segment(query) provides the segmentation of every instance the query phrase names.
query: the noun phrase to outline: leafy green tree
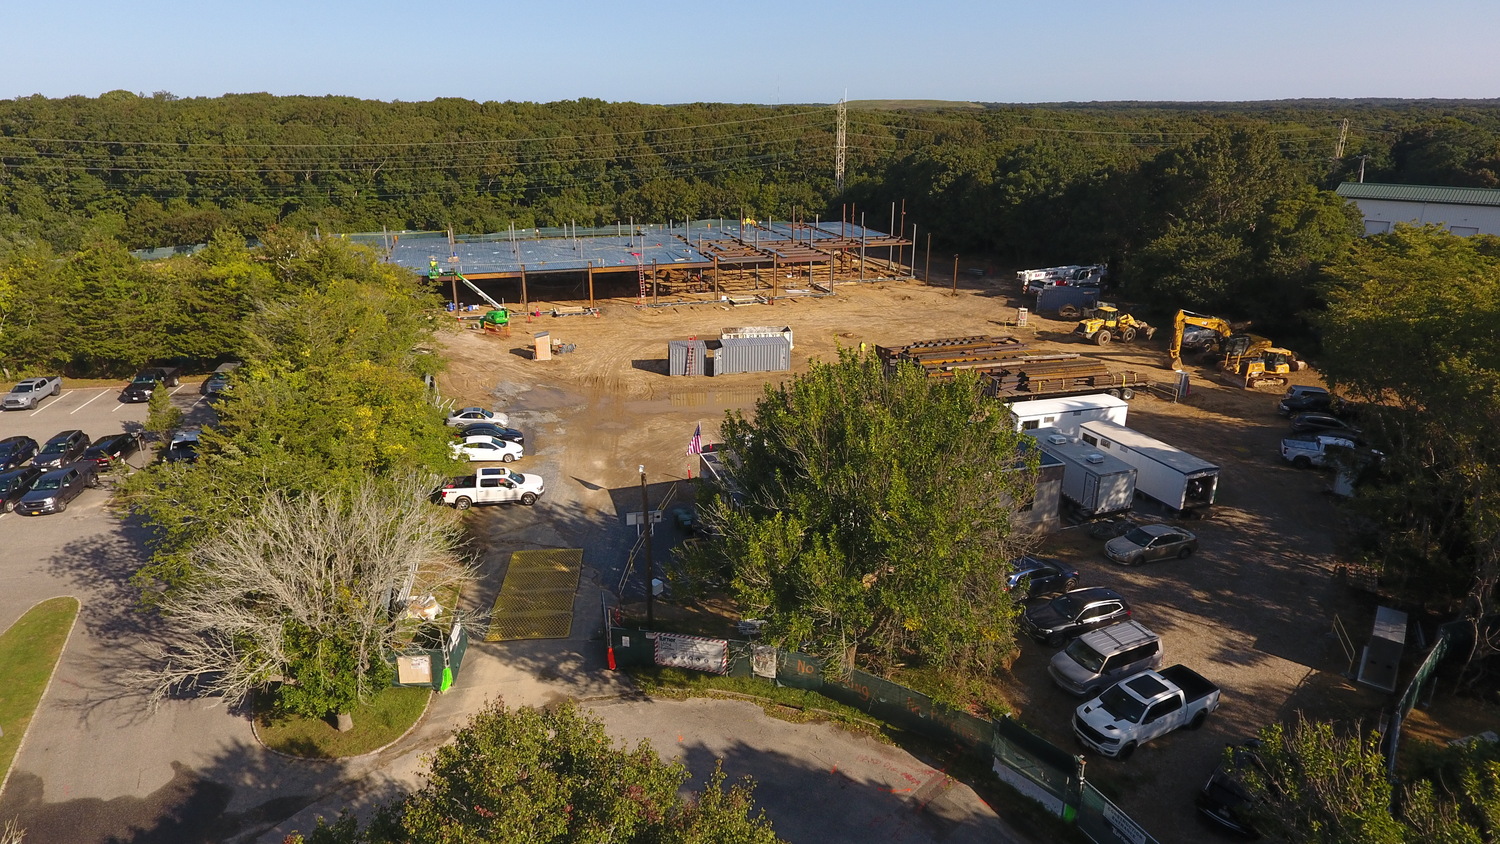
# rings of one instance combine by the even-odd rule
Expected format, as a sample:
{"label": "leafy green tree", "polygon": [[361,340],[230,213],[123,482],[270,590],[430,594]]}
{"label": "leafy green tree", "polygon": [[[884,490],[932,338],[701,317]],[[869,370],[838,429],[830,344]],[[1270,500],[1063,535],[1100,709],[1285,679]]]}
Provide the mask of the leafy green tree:
{"label": "leafy green tree", "polygon": [[684,798],[680,791],[690,774],[679,762],[663,762],[646,741],[631,748],[617,748],[602,726],[570,703],[545,711],[528,708],[511,709],[491,701],[433,755],[424,787],[387,807],[363,830],[350,816],[310,833],[310,844],[499,844],[518,841],[558,844],[610,841],[622,844],[774,844],[777,840],[763,814],[752,809],[749,781],[725,788],[725,774],[718,767],[700,792]]}
{"label": "leafy green tree", "polygon": [[[430,299],[412,276],[377,264],[370,252],[331,240],[289,250],[283,267],[274,251],[265,279],[255,274],[253,285],[290,291],[278,299],[262,301],[237,332],[247,363],[232,395],[218,406],[218,423],[203,433],[197,464],[158,465],[134,475],[124,487],[128,502],[153,528],[152,558],[135,576],[146,604],[158,603],[194,579],[191,551],[218,534],[224,525],[251,517],[268,494],[351,491],[368,478],[394,478],[413,471],[435,474],[451,470],[446,431],[419,378],[439,363],[421,349],[430,347],[433,321],[423,307]],[[239,273],[237,251],[214,265]]]}
{"label": "leafy green tree", "polygon": [[424,501],[434,480],[414,475],[388,485],[368,480],[349,493],[270,494],[250,517],[223,525],[214,536],[204,538],[187,552],[194,577],[158,604],[163,621],[160,664],[146,677],[159,698],[187,685],[236,703],[259,689],[272,688],[278,709],[315,718],[346,712],[389,683],[393,672],[384,655],[395,646],[402,627],[394,596],[406,583],[412,594],[451,594],[472,577],[457,555],[457,526]]}
{"label": "leafy green tree", "polygon": [[1482,742],[1468,747],[1438,747],[1419,741],[1402,749],[1404,785],[1398,787],[1389,782],[1377,735],[1342,731],[1330,722],[1309,722],[1299,716],[1292,725],[1275,725],[1259,731],[1262,744],[1252,758],[1225,753],[1253,795],[1248,811],[1260,832],[1277,841],[1341,844],[1348,842],[1410,842],[1414,844],[1492,844],[1500,839],[1500,752]]}
{"label": "leafy green tree", "polygon": [[1495,132],[1455,115],[1402,132],[1390,148],[1390,172],[1384,176],[1399,183],[1425,185],[1462,186],[1493,188],[1500,186],[1500,139]]}
{"label": "leafy green tree", "polygon": [[930,380],[916,367],[904,366],[887,375],[876,357],[844,350],[835,363],[814,363],[809,372],[764,393],[752,419],[731,411],[721,428],[736,490],[721,490],[705,509],[708,539],[688,557],[688,571],[704,585],[730,586],[747,616],[767,619],[767,635],[779,645],[853,661],[858,653],[879,666],[912,659],[947,668],[982,670],[997,668],[1012,649],[1016,608],[1003,588],[1002,567],[1029,543],[1011,528],[1011,515],[1033,495],[1035,459],[1023,450],[1002,406],[982,396],[972,375]]}
{"label": "leafy green tree", "polygon": [[144,426],[147,432],[154,435],[160,440],[180,425],[185,413],[172,403],[170,391],[163,385],[154,390],[148,402],[148,416]]}
{"label": "leafy green tree", "polygon": [[1410,588],[1415,599],[1462,610],[1474,626],[1475,657],[1495,653],[1478,625],[1495,612],[1496,588],[1500,581],[1500,450],[1493,433],[1500,425],[1500,346],[1493,341],[1500,321],[1500,239],[1489,237],[1460,238],[1433,227],[1399,227],[1392,233],[1360,240],[1344,259],[1328,267],[1327,311],[1322,320],[1325,378],[1362,404],[1366,428],[1376,433],[1386,453],[1380,482],[1364,489],[1352,502],[1376,528],[1368,543],[1372,562],[1383,567],[1390,585]]}
{"label": "leafy green tree", "polygon": [[1248,809],[1258,830],[1276,840],[1306,844],[1400,844],[1404,839],[1403,827],[1391,814],[1393,789],[1386,776],[1385,764],[1376,735],[1342,734],[1330,722],[1311,722],[1299,717],[1292,725],[1272,725],[1260,730],[1259,764],[1243,765],[1238,772],[1254,797]]}

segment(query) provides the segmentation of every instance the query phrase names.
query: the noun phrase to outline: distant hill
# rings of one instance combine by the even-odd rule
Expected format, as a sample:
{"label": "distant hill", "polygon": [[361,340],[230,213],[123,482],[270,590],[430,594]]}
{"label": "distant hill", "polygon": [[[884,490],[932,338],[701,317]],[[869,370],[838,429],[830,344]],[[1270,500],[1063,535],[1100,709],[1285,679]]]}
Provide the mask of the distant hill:
{"label": "distant hill", "polygon": [[906,99],[876,99],[872,100],[852,100],[847,103],[848,107],[861,110],[949,110],[958,109],[983,110],[987,105],[973,102],[961,101]]}

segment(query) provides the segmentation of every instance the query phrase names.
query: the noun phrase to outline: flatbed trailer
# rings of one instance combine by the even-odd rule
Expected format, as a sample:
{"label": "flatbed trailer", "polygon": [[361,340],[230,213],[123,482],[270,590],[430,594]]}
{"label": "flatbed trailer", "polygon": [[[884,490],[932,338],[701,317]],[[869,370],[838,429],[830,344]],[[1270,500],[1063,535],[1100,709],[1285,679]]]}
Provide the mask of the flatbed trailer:
{"label": "flatbed trailer", "polygon": [[1044,364],[1025,366],[985,373],[984,389],[990,396],[1004,400],[1050,398],[1101,392],[1121,398],[1131,398],[1136,391],[1149,387],[1150,381],[1146,374],[1131,370],[1113,371],[1101,363],[1081,361],[1065,367],[1049,367]]}

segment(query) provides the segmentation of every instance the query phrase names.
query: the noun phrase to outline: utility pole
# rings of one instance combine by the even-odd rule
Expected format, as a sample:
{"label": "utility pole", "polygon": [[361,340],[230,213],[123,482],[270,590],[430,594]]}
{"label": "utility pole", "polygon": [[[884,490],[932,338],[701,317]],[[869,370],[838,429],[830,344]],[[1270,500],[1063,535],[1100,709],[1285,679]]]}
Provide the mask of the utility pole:
{"label": "utility pole", "polygon": [[1358,180],[1361,185],[1364,181],[1366,159],[1370,156],[1366,155],[1362,155],[1359,157],[1360,163]]}
{"label": "utility pole", "polygon": [[652,556],[652,548],[654,533],[648,496],[646,475],[644,465],[640,465],[639,469],[641,485],[642,507],[642,516],[645,528],[645,545],[646,615],[646,626],[648,630],[654,630],[654,615],[653,592],[654,568]]}
{"label": "utility pole", "polygon": [[954,254],[954,262],[952,280],[952,293],[956,296],[956,287],[958,272],[959,254]]}
{"label": "utility pole", "polygon": [[836,109],[836,145],[835,172],[836,194],[842,196],[844,189],[846,158],[846,133],[847,117],[846,96],[838,102]]}

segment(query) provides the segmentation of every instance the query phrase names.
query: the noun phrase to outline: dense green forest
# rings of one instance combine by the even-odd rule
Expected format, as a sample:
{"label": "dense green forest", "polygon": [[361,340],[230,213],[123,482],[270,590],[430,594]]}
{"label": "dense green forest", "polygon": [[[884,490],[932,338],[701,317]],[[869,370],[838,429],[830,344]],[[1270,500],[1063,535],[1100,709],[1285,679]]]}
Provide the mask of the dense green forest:
{"label": "dense green forest", "polygon": [[1372,181],[1500,186],[1500,103],[1334,102],[1230,104],[1122,104],[849,110],[846,193],[835,195],[835,108],[827,106],[644,105],[587,100],[542,104],[447,99],[416,103],[251,94],[207,98],[143,97],[121,91],[94,98],[0,100],[0,234],[37,237],[67,249],[96,233],[113,234],[132,248],[206,241],[213,230],[228,225],[251,233],[275,224],[328,231],[455,228],[468,232],[501,230],[510,225],[605,224],[629,218],[660,220],[727,216],[836,215],[853,201],[886,227],[889,202],[908,200],[908,217],[949,245],[1039,262],[1083,252],[1126,251],[1161,221],[1136,215],[1169,198],[1182,152],[1218,127],[1254,131],[1264,138],[1279,170],[1294,181],[1326,188],[1360,170]]}
{"label": "dense green forest", "polygon": [[[0,356],[9,370],[60,369],[74,374],[123,372],[148,357],[171,355],[206,361],[233,350],[224,340],[258,293],[231,280],[200,277],[201,265],[144,267],[129,260],[126,249],[208,242],[217,231],[269,240],[296,233],[452,228],[465,234],[528,226],[725,217],[865,217],[874,228],[889,228],[892,205],[939,248],[1023,265],[1109,261],[1128,298],[1170,310],[1181,306],[1250,320],[1290,342],[1312,341],[1309,314],[1321,306],[1313,279],[1359,233],[1358,220],[1329,189],[1363,169],[1367,181],[1500,186],[1500,102],[1345,101],[1226,104],[1134,103],[848,109],[846,187],[835,184],[836,108],[829,106],[645,105],[587,100],[542,104],[449,99],[412,103],[253,94],[187,99],[119,91],[92,98],[0,100]],[[151,340],[121,345],[123,324]]]}

